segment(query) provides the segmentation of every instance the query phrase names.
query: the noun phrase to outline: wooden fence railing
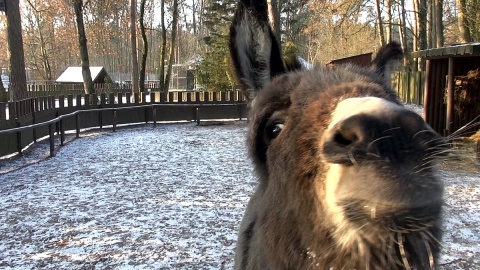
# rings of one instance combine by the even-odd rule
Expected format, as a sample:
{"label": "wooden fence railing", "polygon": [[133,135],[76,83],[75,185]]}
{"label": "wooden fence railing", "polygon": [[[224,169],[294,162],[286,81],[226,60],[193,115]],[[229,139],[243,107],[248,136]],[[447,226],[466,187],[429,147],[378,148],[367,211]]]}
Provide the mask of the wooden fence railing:
{"label": "wooden fence railing", "polygon": [[392,88],[397,91],[398,94],[401,99],[406,102],[415,104],[420,105],[424,105],[424,94],[425,76],[425,72],[415,71],[402,71],[400,72],[396,72],[392,74]]}
{"label": "wooden fence railing", "polygon": [[87,128],[110,126],[114,128],[121,124],[142,123],[165,121],[195,121],[217,119],[237,119],[246,118],[247,114],[246,102],[242,94],[238,91],[230,91],[226,92],[175,92],[165,93],[155,92],[139,94],[126,93],[91,95],[61,96],[57,98],[52,96],[48,97],[31,98],[17,102],[0,103],[0,157],[16,153],[21,153],[24,148],[39,139],[48,136],[52,138],[54,131],[61,135],[61,141],[63,145],[63,134],[69,130],[76,130],[78,135],[79,130]]}
{"label": "wooden fence railing", "polygon": [[[67,83],[45,82],[40,83],[31,83],[27,85],[27,97],[29,98],[50,96],[71,95],[84,94],[84,88],[82,83]],[[123,93],[132,92],[132,85],[128,83],[103,83],[101,84],[94,84],[95,91],[98,95],[102,93],[110,94],[111,93]],[[157,82],[145,82],[145,88],[147,92],[161,92],[161,85]]]}

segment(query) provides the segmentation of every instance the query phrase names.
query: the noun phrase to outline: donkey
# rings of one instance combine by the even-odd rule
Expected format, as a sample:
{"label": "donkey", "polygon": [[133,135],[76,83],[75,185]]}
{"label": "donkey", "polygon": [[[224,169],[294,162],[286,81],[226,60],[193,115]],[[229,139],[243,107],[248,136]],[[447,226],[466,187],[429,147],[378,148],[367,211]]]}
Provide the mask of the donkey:
{"label": "donkey", "polygon": [[231,26],[229,43],[232,61],[242,90],[251,100],[249,129],[247,141],[249,152],[259,179],[258,185],[247,206],[240,228],[235,255],[235,269],[435,269],[438,265],[442,234],[443,183],[435,168],[436,161],[447,149],[446,142],[417,114],[405,108],[387,83],[386,69],[392,61],[401,59],[403,53],[398,43],[390,43],[381,48],[369,66],[345,65],[330,69],[320,67],[309,70],[288,70],[282,58],[280,47],[268,23],[267,6],[264,1],[240,0]]}

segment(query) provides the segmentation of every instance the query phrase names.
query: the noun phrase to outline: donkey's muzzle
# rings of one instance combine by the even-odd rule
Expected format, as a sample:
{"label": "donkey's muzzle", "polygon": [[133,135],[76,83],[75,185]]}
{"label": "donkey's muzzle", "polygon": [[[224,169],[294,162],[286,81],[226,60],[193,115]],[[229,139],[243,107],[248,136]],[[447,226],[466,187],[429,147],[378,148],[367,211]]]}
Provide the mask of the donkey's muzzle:
{"label": "donkey's muzzle", "polygon": [[361,113],[352,115],[339,121],[329,128],[324,139],[323,146],[323,155],[327,162],[331,163],[347,165],[354,165],[361,164],[368,161],[381,161],[393,164],[400,164],[414,162],[420,163],[428,155],[436,154],[440,155],[445,149],[446,145],[442,138],[431,129],[418,114],[402,108],[401,109],[379,112],[374,114],[370,113]]}

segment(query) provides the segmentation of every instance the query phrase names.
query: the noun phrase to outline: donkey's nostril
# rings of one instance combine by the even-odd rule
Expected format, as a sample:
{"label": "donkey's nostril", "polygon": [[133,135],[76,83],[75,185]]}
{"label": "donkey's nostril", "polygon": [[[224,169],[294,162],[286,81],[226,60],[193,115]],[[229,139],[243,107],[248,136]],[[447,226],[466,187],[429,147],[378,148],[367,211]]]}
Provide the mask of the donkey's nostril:
{"label": "donkey's nostril", "polygon": [[327,134],[323,143],[323,155],[326,160],[331,163],[342,164],[353,164],[352,159],[358,160],[364,158],[368,150],[369,143],[374,140],[375,133],[382,124],[377,118],[363,114],[354,115],[335,124]]}
{"label": "donkey's nostril", "polygon": [[334,134],[333,139],[333,141],[339,145],[346,146],[350,145],[358,141],[358,137],[355,133],[339,130]]}

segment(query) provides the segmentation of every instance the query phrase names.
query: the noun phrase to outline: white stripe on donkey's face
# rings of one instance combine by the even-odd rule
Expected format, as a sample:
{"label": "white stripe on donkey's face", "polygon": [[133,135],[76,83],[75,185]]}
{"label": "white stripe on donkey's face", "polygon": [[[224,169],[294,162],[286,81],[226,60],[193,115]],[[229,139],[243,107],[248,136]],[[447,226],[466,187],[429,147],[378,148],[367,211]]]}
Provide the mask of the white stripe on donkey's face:
{"label": "white stripe on donkey's face", "polygon": [[235,269],[434,269],[439,257],[442,224],[443,184],[436,174],[435,160],[446,147],[444,140],[429,127],[419,115],[404,108],[396,95],[385,82],[384,73],[389,62],[401,58],[402,52],[398,44],[392,43],[380,49],[370,66],[366,67],[347,65],[330,69],[296,70],[300,66],[295,63],[288,65],[283,62],[278,45],[268,24],[266,2],[241,0],[231,28],[230,41],[231,56],[239,82],[246,95],[256,101],[251,105],[248,146],[259,180],[259,184],[248,205],[241,224],[235,256]]}

